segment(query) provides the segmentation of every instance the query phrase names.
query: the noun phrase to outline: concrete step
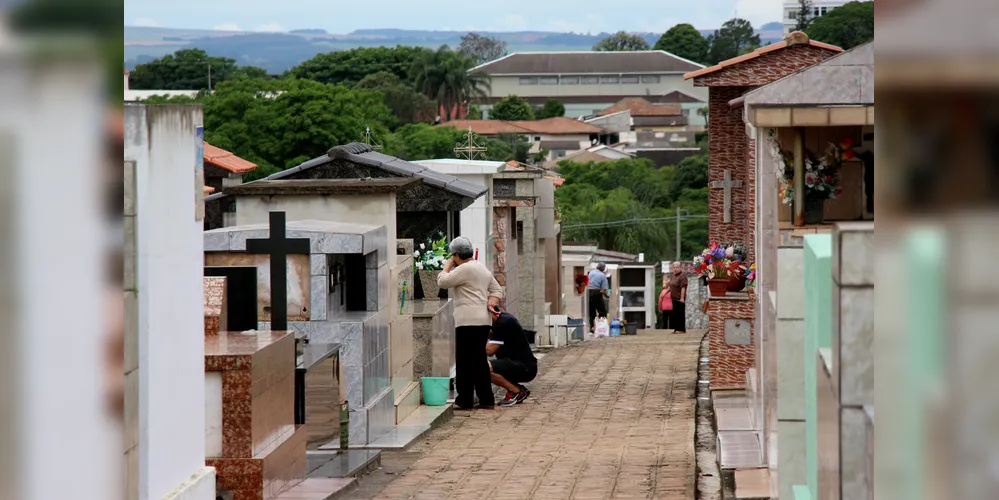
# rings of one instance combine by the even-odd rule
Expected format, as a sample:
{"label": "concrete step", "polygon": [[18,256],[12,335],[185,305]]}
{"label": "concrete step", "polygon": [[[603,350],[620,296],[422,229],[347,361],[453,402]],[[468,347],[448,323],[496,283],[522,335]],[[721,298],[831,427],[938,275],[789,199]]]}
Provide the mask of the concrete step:
{"label": "concrete step", "polygon": [[[387,433],[381,435],[362,445],[351,445],[351,450],[358,449],[393,450],[404,450],[431,430],[449,421],[453,416],[453,403],[442,406],[430,406],[422,405],[412,412],[409,416]],[[320,451],[330,451],[339,449],[338,439],[320,447]]]}
{"label": "concrete step", "polygon": [[395,422],[397,425],[414,412],[420,405],[420,382],[410,382],[402,391],[396,392],[395,403]]}
{"label": "concrete step", "polygon": [[277,495],[274,500],[330,500],[341,497],[358,486],[356,478],[343,478],[339,479],[327,478],[308,478],[293,487]]}
{"label": "concrete step", "polygon": [[365,450],[348,450],[344,452],[336,451],[307,451],[307,458],[308,478],[346,478],[359,477],[379,467],[381,463],[381,452],[377,450]]}

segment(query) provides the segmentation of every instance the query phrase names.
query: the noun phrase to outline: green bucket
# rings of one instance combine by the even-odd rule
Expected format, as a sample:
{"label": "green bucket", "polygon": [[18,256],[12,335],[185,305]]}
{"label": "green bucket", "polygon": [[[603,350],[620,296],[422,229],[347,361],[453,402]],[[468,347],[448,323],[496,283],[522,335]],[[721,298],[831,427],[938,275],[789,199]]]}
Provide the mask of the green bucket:
{"label": "green bucket", "polygon": [[448,398],[450,382],[450,378],[446,377],[422,377],[421,381],[422,383],[423,399],[425,404],[429,406],[442,406],[446,404]]}

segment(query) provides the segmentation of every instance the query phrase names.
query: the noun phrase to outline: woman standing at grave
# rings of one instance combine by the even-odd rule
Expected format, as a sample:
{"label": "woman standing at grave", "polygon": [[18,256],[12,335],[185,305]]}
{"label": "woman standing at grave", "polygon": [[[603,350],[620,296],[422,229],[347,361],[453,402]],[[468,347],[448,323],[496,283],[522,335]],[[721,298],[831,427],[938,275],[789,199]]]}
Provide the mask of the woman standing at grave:
{"label": "woman standing at grave", "polygon": [[479,400],[479,408],[492,409],[495,404],[486,352],[486,347],[492,323],[490,311],[495,310],[498,314],[498,306],[504,292],[487,267],[473,258],[474,250],[469,238],[457,237],[449,244],[449,250],[452,255],[439,276],[438,283],[441,288],[454,289],[454,312],[456,327],[456,386],[457,394],[455,405],[457,410],[471,410],[474,405],[473,391]]}
{"label": "woman standing at grave", "polygon": [[670,312],[669,327],[673,329],[673,333],[686,333],[685,324],[685,306],[688,283],[687,277],[683,272],[681,268],[680,262],[671,262],[671,272],[668,284],[670,297],[672,301],[672,311]]}

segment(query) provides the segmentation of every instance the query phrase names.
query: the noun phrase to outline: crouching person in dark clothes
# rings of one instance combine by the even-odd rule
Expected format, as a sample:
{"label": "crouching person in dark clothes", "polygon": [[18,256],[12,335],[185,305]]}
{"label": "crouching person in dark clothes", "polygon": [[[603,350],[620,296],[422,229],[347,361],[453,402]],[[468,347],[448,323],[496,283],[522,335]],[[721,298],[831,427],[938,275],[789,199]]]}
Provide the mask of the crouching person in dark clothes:
{"label": "crouching person in dark clothes", "polygon": [[508,390],[505,399],[498,404],[501,406],[511,406],[521,403],[530,395],[530,391],[523,384],[531,381],[536,377],[538,368],[537,361],[532,352],[525,332],[517,319],[509,313],[491,310],[493,323],[490,338],[486,347],[487,356],[495,355],[497,359],[490,362],[490,372],[492,383]]}

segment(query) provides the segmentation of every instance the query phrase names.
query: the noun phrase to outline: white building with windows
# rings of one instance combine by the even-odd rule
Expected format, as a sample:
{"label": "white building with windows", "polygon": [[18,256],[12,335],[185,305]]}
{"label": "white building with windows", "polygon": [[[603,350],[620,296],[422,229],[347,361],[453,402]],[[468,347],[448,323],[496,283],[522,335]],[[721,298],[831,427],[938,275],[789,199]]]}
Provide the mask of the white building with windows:
{"label": "white building with windows", "polygon": [[[783,3],[783,16],[784,34],[786,35],[794,31],[797,25],[798,19],[798,13],[802,4],[798,1],[787,1]],[[825,15],[834,9],[855,0],[829,0],[825,1],[819,0],[811,0],[812,11],[809,15],[809,18],[814,19]],[[874,1],[872,0],[862,0],[865,1]]]}
{"label": "white building with windows", "polygon": [[664,51],[634,51],[602,52],[591,51],[587,52],[545,52],[513,53],[469,70],[486,72],[492,78],[489,96],[479,105],[483,112],[483,118],[489,118],[489,111],[493,105],[509,95],[521,96],[534,106],[542,107],[549,98],[553,98],[565,105],[565,116],[571,118],[593,115],[625,98],[641,97],[655,104],[676,103],[685,108],[696,109],[705,105],[707,98],[707,87],[694,87],[691,81],[682,79],[684,72],[695,71],[704,66]]}

